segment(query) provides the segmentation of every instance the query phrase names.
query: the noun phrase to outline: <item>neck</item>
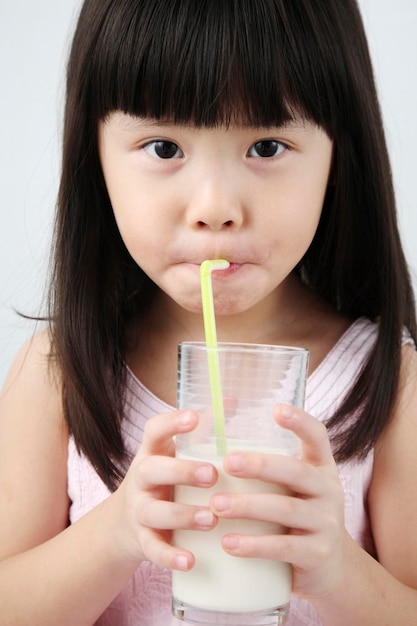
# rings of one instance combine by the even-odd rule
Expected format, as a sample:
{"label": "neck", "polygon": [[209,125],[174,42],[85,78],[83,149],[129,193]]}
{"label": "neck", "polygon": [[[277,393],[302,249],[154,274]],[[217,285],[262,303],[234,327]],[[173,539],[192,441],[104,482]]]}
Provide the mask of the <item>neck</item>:
{"label": "neck", "polygon": [[[296,276],[291,276],[272,293],[258,305],[237,315],[217,316],[216,323],[218,341],[244,343],[260,343],[304,347],[310,350],[310,371],[314,370],[351,322],[340,315],[308,289]],[[132,328],[129,334],[126,354],[127,362],[139,379],[156,395],[170,404],[175,405],[177,358],[177,345],[183,341],[205,341],[202,314],[186,311],[178,306],[162,292],[158,292],[148,313],[140,324]]]}

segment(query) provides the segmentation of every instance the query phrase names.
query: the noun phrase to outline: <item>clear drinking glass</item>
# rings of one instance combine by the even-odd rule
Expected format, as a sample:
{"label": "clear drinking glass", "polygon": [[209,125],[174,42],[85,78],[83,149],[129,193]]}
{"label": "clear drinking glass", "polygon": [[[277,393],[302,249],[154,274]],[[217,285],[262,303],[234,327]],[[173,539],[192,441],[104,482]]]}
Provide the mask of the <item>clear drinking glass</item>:
{"label": "clear drinking glass", "polygon": [[[219,477],[214,487],[207,489],[178,485],[175,489],[175,498],[177,502],[206,506],[212,494],[220,492],[287,493],[283,487],[257,480],[235,478],[227,475],[223,469],[223,457],[226,452],[239,450],[299,456],[301,447],[299,439],[291,432],[279,427],[273,419],[273,406],[282,403],[303,408],[308,359],[308,351],[304,349],[260,344],[235,344],[219,343],[217,348],[209,348],[203,343],[180,343],[179,351],[177,407],[195,409],[199,414],[199,425],[194,431],[176,437],[176,454],[178,458],[209,461],[216,466]],[[190,550],[195,556],[195,565],[190,572],[173,571],[173,613],[178,619],[196,624],[215,625],[258,626],[282,624],[289,610],[292,570],[289,564],[272,560],[234,557],[227,554],[221,547],[221,537],[228,533],[267,535],[287,532],[280,524],[251,520],[220,520],[212,531],[180,530],[174,532],[174,545]]]}

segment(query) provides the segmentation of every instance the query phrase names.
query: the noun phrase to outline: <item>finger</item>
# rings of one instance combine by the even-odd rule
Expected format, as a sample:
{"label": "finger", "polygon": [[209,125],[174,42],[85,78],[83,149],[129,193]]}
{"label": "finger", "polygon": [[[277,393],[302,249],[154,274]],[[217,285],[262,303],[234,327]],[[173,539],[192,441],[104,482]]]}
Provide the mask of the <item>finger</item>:
{"label": "finger", "polygon": [[186,571],[190,570],[194,566],[195,562],[194,556],[191,552],[177,548],[168,543],[165,537],[155,530],[145,528],[142,532],[142,547],[143,553],[146,559],[164,568]]}
{"label": "finger", "polygon": [[301,569],[306,567],[318,557],[314,553],[320,550],[316,549],[308,536],[304,535],[281,534],[277,535],[261,536],[230,534],[222,537],[222,546],[225,551],[232,556],[250,558],[257,558],[288,562]]}
{"label": "finger", "polygon": [[198,422],[198,416],[196,412],[187,410],[182,410],[154,416],[145,425],[142,444],[140,450],[141,455],[163,454],[168,444],[173,450],[172,438],[177,434],[188,432],[194,429]]}
{"label": "finger", "polygon": [[334,464],[334,461],[327,430],[323,423],[306,413],[289,405],[278,405],[274,410],[274,417],[277,423],[284,428],[290,430],[302,440],[302,451],[304,460],[313,465],[321,465]]}
{"label": "finger", "polygon": [[300,576],[314,568],[318,573],[320,570],[320,564],[325,563],[338,550],[333,543],[324,541],[312,541],[309,535],[286,534],[265,536],[230,534],[222,538],[222,547],[227,553],[235,557],[254,558],[266,559],[293,564],[295,575]]}
{"label": "finger", "polygon": [[[325,487],[319,468],[309,464],[302,460],[280,454],[272,454],[240,452],[235,452],[227,455],[224,460],[225,471],[230,475],[241,478],[255,478],[261,481],[275,484],[278,491],[278,485],[285,487],[291,492],[308,497],[321,495]],[[259,492],[262,492],[262,485],[259,485]]]}
{"label": "finger", "polygon": [[173,486],[178,484],[202,487],[209,487],[215,484],[217,477],[217,471],[212,464],[193,461],[187,461],[170,457],[153,455],[145,457],[144,459],[137,462],[135,469],[135,477],[141,489],[149,489],[163,485]]}
{"label": "finger", "polygon": [[311,505],[304,500],[286,495],[256,494],[221,494],[213,495],[209,504],[211,509],[216,517],[230,519],[247,519],[277,524],[277,533],[282,533],[284,528],[289,528],[306,532],[312,532],[321,529],[320,516]]}
{"label": "finger", "polygon": [[173,502],[161,501],[149,498],[148,502],[143,503],[138,522],[147,528],[163,530],[167,529],[174,530],[178,529],[191,530],[210,530],[216,526],[217,518],[208,507],[197,507],[185,505]]}

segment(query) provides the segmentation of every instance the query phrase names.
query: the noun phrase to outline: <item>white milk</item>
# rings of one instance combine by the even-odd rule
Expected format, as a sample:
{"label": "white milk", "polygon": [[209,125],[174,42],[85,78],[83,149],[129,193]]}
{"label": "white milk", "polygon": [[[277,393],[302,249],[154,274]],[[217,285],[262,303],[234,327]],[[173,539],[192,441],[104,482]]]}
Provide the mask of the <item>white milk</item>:
{"label": "white milk", "polygon": [[[278,524],[248,520],[229,520],[219,519],[217,526],[212,531],[182,530],[174,531],[174,542],[176,546],[189,550],[195,555],[195,566],[188,572],[173,571],[173,595],[177,600],[195,607],[208,610],[230,612],[239,612],[261,611],[285,605],[290,599],[292,572],[289,564],[270,560],[236,557],[228,555],[221,546],[221,538],[228,533],[235,533],[253,535],[268,535],[284,533],[285,529]],[[228,493],[236,492],[255,493],[287,493],[276,485],[257,480],[233,478],[225,473],[221,462],[211,462],[216,466],[219,476],[217,483],[209,489],[181,486],[175,486],[175,501],[183,503],[206,506],[212,494],[221,492]],[[202,456],[177,453],[178,458],[194,460],[202,460]],[[203,460],[208,461],[206,453]]]}

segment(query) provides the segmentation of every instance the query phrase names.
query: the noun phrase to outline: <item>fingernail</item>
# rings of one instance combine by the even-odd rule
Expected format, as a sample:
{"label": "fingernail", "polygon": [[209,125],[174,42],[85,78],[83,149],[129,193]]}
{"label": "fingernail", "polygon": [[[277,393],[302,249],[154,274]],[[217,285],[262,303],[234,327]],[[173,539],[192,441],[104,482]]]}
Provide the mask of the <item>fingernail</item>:
{"label": "fingernail", "polygon": [[203,509],[204,510],[200,510],[195,513],[195,521],[201,529],[202,528],[211,528],[213,525],[214,521],[214,517],[213,513],[209,510]]}
{"label": "fingernail", "polygon": [[208,465],[206,466],[201,466],[197,468],[196,473],[196,477],[199,483],[204,484],[211,484],[213,480],[213,467],[212,467]]}
{"label": "fingernail", "polygon": [[280,416],[286,420],[290,420],[293,417],[294,411],[292,406],[288,405],[281,405],[280,408]]}
{"label": "fingernail", "polygon": [[230,507],[231,501],[230,496],[221,494],[222,495],[216,495],[213,499],[212,503],[216,511],[223,512],[229,509]]}
{"label": "fingernail", "polygon": [[239,471],[243,469],[244,467],[244,458],[242,455],[238,454],[232,454],[227,457],[227,467],[230,469],[234,471]]}
{"label": "fingernail", "polygon": [[234,535],[225,535],[222,540],[223,547],[229,550],[235,550],[239,548],[240,544],[240,540],[238,536]]}
{"label": "fingernail", "polygon": [[179,414],[178,418],[179,424],[183,426],[187,426],[190,425],[191,421],[191,416],[190,412],[183,412]]}
{"label": "fingernail", "polygon": [[188,564],[188,557],[182,554],[177,554],[174,560],[176,568],[180,570],[186,571],[189,569]]}

